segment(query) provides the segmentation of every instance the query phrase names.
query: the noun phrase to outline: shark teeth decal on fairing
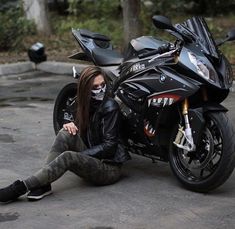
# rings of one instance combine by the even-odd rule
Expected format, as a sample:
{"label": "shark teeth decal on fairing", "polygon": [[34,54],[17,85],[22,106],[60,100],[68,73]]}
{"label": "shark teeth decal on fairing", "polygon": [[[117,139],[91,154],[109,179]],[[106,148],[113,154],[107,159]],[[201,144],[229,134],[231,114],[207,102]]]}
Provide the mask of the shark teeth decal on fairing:
{"label": "shark teeth decal on fairing", "polygon": [[152,126],[148,120],[144,120],[144,130],[145,134],[149,137],[154,137],[155,135],[156,131],[153,126]]}
{"label": "shark teeth decal on fairing", "polygon": [[165,94],[161,94],[163,95],[154,96],[149,98],[148,101],[148,107],[152,106],[159,107],[169,106],[178,101],[181,97],[177,95]]}

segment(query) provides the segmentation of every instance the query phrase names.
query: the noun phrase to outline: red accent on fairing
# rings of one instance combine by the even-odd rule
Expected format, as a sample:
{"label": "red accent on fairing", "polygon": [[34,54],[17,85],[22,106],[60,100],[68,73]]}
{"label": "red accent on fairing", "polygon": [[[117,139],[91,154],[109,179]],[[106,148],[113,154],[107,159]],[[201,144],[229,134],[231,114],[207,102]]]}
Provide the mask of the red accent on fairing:
{"label": "red accent on fairing", "polygon": [[144,122],[144,133],[149,137],[154,137],[156,134],[156,130],[155,133],[150,133],[148,129],[146,127],[147,123],[145,119]]}
{"label": "red accent on fairing", "polygon": [[148,98],[151,99],[149,98],[153,99],[164,98],[162,99],[166,98],[173,98],[175,103],[176,102],[179,100],[180,100],[181,96],[173,94],[161,94],[159,95],[155,95]]}
{"label": "red accent on fairing", "polygon": [[152,134],[154,133],[151,134],[145,127],[144,129],[144,133],[149,137],[153,137],[157,134],[156,133]]}

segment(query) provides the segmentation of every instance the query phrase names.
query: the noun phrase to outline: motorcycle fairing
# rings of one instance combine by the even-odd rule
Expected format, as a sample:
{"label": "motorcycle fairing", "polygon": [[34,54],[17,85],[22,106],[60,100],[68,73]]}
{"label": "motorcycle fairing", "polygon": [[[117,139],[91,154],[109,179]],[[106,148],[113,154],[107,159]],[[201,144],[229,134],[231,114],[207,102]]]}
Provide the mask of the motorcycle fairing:
{"label": "motorcycle fairing", "polygon": [[92,55],[95,60],[97,65],[102,66],[116,65],[120,65],[123,60],[123,57],[119,53],[114,50],[106,49],[96,48],[92,50]]}
{"label": "motorcycle fairing", "polygon": [[231,88],[231,87],[233,83],[233,71],[231,66],[227,58],[223,55],[221,55],[222,59],[221,57],[220,64],[214,67],[216,68],[216,69],[219,74],[219,77],[223,79],[221,85],[222,89],[227,89]]}
{"label": "motorcycle fairing", "polygon": [[148,60],[142,60],[140,61],[136,58],[135,58],[130,61],[127,61],[122,64],[119,68],[120,72],[120,81],[122,81],[132,76],[141,71],[142,73],[146,68],[150,67]]}
{"label": "motorcycle fairing", "polygon": [[166,67],[161,67],[157,68],[146,69],[142,72],[139,72],[133,76],[121,82],[117,91],[117,96],[129,107],[136,112],[140,113],[145,107],[145,105],[150,106],[154,106],[158,107],[156,108],[173,105],[172,104],[190,96],[196,92],[199,88],[200,83],[192,80],[180,75],[175,74],[174,70]]}
{"label": "motorcycle fairing", "polygon": [[128,61],[125,61],[119,68],[120,72],[120,76],[117,82],[116,83],[117,86],[119,86],[119,84],[125,80],[130,79],[140,73],[142,74],[152,69],[157,69],[156,66],[161,67],[159,66],[164,66],[175,65],[177,61],[176,60],[175,58],[170,55],[171,56],[161,56],[156,55],[140,60],[138,58],[134,58]]}
{"label": "motorcycle fairing", "polygon": [[[170,137],[172,129],[176,122],[178,118],[177,106],[173,104],[174,108],[168,106],[161,109],[156,110],[153,106],[148,109],[143,111],[142,114],[135,113],[131,113],[125,118],[123,122],[124,128],[123,135],[126,145],[131,152],[151,158],[153,160],[158,159],[156,160],[168,161],[168,152],[167,148],[169,144]],[[164,119],[166,121],[161,121]]]}
{"label": "motorcycle fairing", "polygon": [[[144,155],[148,154],[149,157],[157,155],[159,160],[166,160],[166,152],[160,148],[165,134],[170,132],[169,130],[165,131],[163,130],[167,129],[163,126],[170,124],[168,119],[167,123],[161,121],[163,117],[170,117],[172,121],[177,111],[171,106],[176,106],[177,102],[195,93],[199,90],[201,83],[185,76],[179,74],[177,75],[174,70],[171,69],[166,66],[162,66],[158,68],[148,68],[135,74],[127,79],[120,83],[116,95],[123,105],[120,106],[126,108],[121,110],[127,120],[128,120],[125,126],[129,131],[128,138],[132,145],[135,145],[134,149],[136,153]],[[170,139],[168,135],[166,139]]]}

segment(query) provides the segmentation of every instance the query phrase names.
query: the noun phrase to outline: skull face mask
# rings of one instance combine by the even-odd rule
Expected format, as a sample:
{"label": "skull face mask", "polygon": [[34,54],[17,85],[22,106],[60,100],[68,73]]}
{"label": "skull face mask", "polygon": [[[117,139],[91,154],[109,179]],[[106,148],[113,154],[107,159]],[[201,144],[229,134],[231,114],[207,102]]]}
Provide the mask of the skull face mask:
{"label": "skull face mask", "polygon": [[96,100],[100,100],[99,101],[103,100],[104,96],[105,96],[106,88],[106,84],[102,84],[104,85],[100,85],[100,87],[96,89],[91,90],[91,97]]}

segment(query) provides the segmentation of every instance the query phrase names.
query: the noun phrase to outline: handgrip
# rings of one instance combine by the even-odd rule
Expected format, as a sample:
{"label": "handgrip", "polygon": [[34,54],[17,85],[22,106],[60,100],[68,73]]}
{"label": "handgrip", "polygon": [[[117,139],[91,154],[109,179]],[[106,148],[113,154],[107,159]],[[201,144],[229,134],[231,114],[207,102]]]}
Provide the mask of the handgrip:
{"label": "handgrip", "polygon": [[150,56],[157,54],[161,54],[166,52],[170,50],[170,44],[165,45],[161,46],[155,50],[150,51],[146,53],[139,54],[138,56],[140,59]]}

